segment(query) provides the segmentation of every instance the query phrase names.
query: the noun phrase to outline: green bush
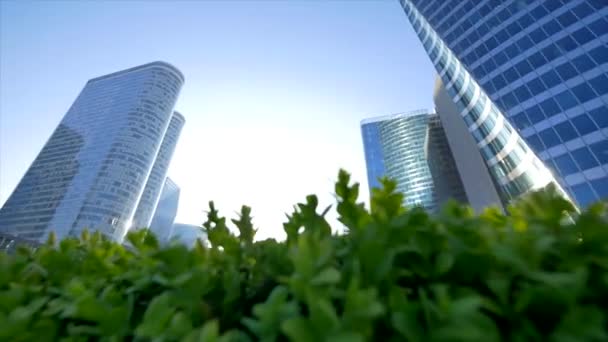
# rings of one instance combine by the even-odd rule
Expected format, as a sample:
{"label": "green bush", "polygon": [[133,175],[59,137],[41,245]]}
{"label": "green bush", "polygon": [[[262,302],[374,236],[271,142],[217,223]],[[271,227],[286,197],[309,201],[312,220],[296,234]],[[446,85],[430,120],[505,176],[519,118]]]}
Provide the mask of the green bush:
{"label": "green bush", "polygon": [[178,244],[160,248],[154,236],[141,232],[128,235],[132,248],[127,249],[96,234],[83,233],[81,238],[51,241],[35,250],[22,248],[12,255],[0,254],[0,341],[126,341],[342,341],[608,341],[608,221],[604,204],[598,204],[577,215],[570,204],[549,191],[535,193],[509,209],[509,216],[493,208],[476,217],[468,207],[452,203],[433,218],[419,208],[405,209],[392,181],[384,181],[384,188],[374,192],[370,212],[358,201],[358,184],[351,185],[348,173],[341,172],[336,187],[338,217],[348,230],[345,235],[333,235],[324,216],[328,209],[319,214],[315,195],[295,207],[284,226],[287,237],[285,242],[269,240],[255,242],[249,207],[243,207],[239,219],[232,222],[240,234],[234,235],[211,202],[205,229],[211,246],[197,245],[191,250]]}

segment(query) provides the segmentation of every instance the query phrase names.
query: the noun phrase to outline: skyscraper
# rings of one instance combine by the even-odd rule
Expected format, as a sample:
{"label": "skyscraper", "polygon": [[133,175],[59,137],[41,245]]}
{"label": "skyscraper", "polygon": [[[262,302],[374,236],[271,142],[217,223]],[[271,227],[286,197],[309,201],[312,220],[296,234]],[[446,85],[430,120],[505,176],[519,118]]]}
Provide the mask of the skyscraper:
{"label": "skyscraper", "polygon": [[170,240],[178,242],[185,245],[190,248],[194,247],[197,240],[199,240],[204,243],[207,243],[207,236],[203,229],[200,225],[196,225],[179,223],[175,223],[173,229],[173,233]]}
{"label": "skyscraper", "polygon": [[180,191],[179,187],[168,177],[165,180],[159,200],[154,211],[154,215],[150,225],[150,229],[156,236],[161,243],[165,243],[169,241],[173,231],[173,224],[177,213],[179,201]]}
{"label": "skyscraper", "polygon": [[440,119],[444,131],[470,206],[478,213],[491,206],[502,208],[503,205],[491,177],[478,149],[477,145],[464,122],[460,117],[458,109],[452,99],[448,94],[440,78],[437,77],[434,93],[434,102],[436,111]]}
{"label": "skyscraper", "polygon": [[454,199],[460,202],[467,202],[466,196],[439,118],[434,112],[427,110],[419,110],[411,112],[396,114],[363,120],[361,125],[370,190],[379,186],[378,178],[386,176],[397,181],[397,189],[405,195],[405,204],[421,206],[432,212],[437,212],[445,201]]}
{"label": "skyscraper", "polygon": [[[530,190],[541,187],[555,178],[581,207],[608,196],[608,9],[605,1],[589,0],[525,0],[400,0],[403,8],[442,79],[449,94],[457,105],[478,146],[504,201],[508,201]],[[554,172],[547,172],[537,156]]]}
{"label": "skyscraper", "polygon": [[153,62],[89,80],[75,101],[0,211],[0,231],[21,238],[41,241],[51,231],[55,231],[57,237],[76,236],[85,228],[99,231],[109,237],[120,241],[124,236],[134,212],[170,121],[171,114],[184,80],[182,73],[172,65],[162,62]]}
{"label": "skyscraper", "polygon": [[152,220],[152,216],[160,197],[161,191],[166,178],[170,162],[181,132],[183,126],[185,121],[183,116],[175,110],[172,115],[170,123],[164,135],[160,149],[157,155],[143,192],[132,220],[131,227],[135,229],[142,228],[149,228]]}

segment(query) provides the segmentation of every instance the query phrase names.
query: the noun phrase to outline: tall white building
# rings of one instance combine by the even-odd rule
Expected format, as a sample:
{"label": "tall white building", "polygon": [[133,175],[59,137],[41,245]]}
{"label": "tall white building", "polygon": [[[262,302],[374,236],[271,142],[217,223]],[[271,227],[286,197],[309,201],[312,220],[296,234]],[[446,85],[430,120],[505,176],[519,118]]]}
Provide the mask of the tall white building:
{"label": "tall white building", "polygon": [[99,231],[103,234],[118,241],[122,240],[129,226],[169,124],[177,98],[184,81],[182,73],[176,68],[166,62],[153,62],[89,80],[75,101],[0,211],[0,232],[31,240],[44,240],[50,231],[54,231],[58,238],[79,235],[84,228]]}
{"label": "tall white building", "polygon": [[149,226],[151,230],[162,244],[168,242],[173,232],[173,225],[177,213],[180,193],[180,189],[168,176],[164,183],[161,194],[154,211],[154,215]]}
{"label": "tall white building", "polygon": [[[150,228],[150,226],[154,212],[161,195],[167,174],[170,162],[185,121],[184,117],[179,112],[175,111],[172,116],[169,126],[164,136],[162,143],[147,181],[142,195],[132,220],[132,228],[136,229],[141,228]],[[169,180],[174,186],[175,184]]]}

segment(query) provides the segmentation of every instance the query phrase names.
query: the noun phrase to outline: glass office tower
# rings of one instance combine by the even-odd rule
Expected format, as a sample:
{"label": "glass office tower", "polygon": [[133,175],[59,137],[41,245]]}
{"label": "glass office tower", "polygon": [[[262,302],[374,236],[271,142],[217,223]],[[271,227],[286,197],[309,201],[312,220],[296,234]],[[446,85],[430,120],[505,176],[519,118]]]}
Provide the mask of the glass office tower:
{"label": "glass office tower", "polygon": [[173,233],[170,240],[186,245],[189,249],[195,246],[197,240],[199,240],[205,245],[207,245],[207,236],[203,229],[200,225],[196,225],[179,223],[175,223],[173,229]]}
{"label": "glass office tower", "polygon": [[164,62],[154,62],[89,80],[75,101],[0,211],[0,232],[31,240],[44,240],[50,231],[55,231],[57,237],[76,236],[85,228],[96,230],[109,237],[119,241],[123,239],[149,175],[171,117],[173,109],[184,80],[182,73],[174,67]]}
{"label": "glass office tower", "polygon": [[170,162],[184,124],[186,119],[178,112],[174,111],[169,126],[166,131],[152,169],[147,181],[142,195],[132,220],[131,227],[135,229],[142,228],[150,228],[153,214],[159,200],[167,174]]}
{"label": "glass office tower", "polygon": [[180,188],[171,179],[167,177],[164,184],[158,203],[154,211],[154,215],[151,221],[150,229],[156,236],[161,243],[165,243],[168,242],[172,234],[174,221],[177,213],[180,193]]}
{"label": "glass office tower", "polygon": [[410,112],[363,120],[361,125],[370,190],[379,186],[378,179],[385,176],[397,181],[397,189],[405,195],[405,205],[411,205],[421,206],[432,212],[437,212],[447,199],[454,199],[460,202],[468,202],[447,141],[439,117],[431,111],[424,110]]}
{"label": "glass office tower", "polygon": [[534,154],[538,155],[552,171],[554,176],[581,206],[608,197],[608,4],[600,0],[401,0],[403,8],[453,99],[462,109],[462,116],[476,139],[493,176],[500,183],[501,196],[507,200],[531,189],[542,186],[550,177]]}

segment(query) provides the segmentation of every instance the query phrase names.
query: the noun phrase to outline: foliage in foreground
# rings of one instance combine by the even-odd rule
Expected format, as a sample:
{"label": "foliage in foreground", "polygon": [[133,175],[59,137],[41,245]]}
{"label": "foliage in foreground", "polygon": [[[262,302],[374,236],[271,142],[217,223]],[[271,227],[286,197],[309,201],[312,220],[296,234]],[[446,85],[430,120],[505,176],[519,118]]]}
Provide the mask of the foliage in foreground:
{"label": "foliage in foreground", "polygon": [[573,211],[569,203],[548,192],[538,193],[512,207],[508,217],[491,208],[476,218],[468,208],[451,203],[438,217],[431,217],[422,210],[402,208],[402,196],[395,192],[395,184],[387,180],[373,195],[371,212],[358,202],[358,184],[350,185],[349,174],[341,172],[335,189],[340,220],[348,229],[347,235],[333,236],[314,195],[295,207],[284,226],[287,238],[283,243],[269,240],[255,242],[249,207],[243,207],[239,219],[231,222],[239,229],[236,237],[211,203],[205,225],[211,247],[199,244],[191,251],[178,244],[160,248],[153,235],[138,232],[127,237],[134,247],[128,250],[95,234],[84,233],[81,238],[48,243],[34,251],[23,248],[14,255],[0,254],[0,341],[82,341],[93,340],[180,341],[385,341],[608,341],[608,222],[604,205],[598,203],[572,220],[563,220],[564,213]]}

